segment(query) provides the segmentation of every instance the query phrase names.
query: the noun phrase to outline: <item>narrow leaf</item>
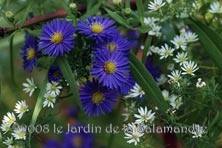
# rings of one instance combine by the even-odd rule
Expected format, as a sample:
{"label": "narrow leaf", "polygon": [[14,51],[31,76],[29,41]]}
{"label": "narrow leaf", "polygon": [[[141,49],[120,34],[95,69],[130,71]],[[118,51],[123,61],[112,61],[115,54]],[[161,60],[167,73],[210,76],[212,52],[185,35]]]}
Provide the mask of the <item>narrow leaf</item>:
{"label": "narrow leaf", "polygon": [[57,63],[64,77],[67,81],[68,82],[74,97],[76,102],[80,107],[81,109],[81,105],[79,96],[78,89],[76,85],[76,81],[75,81],[73,73],[69,64],[66,58],[64,57],[58,57],[56,60]]}
{"label": "narrow leaf", "polygon": [[140,21],[143,26],[144,23],[144,11],[143,4],[142,0],[136,0],[136,4],[138,13],[139,15]]}
{"label": "narrow leaf", "polygon": [[148,36],[145,42],[144,48],[142,56],[142,62],[145,63],[147,58],[147,52],[149,51],[152,38],[151,36]]}
{"label": "narrow leaf", "polygon": [[[88,6],[86,14],[85,14],[80,18],[83,19],[84,19],[90,16],[91,15],[95,14],[98,10],[100,8],[101,2],[98,3],[91,8],[91,6]],[[89,0],[91,1],[93,0]]]}
{"label": "narrow leaf", "polygon": [[131,73],[134,78],[137,82],[143,89],[146,97],[152,99],[152,100],[157,107],[163,112],[165,112],[168,108],[168,106],[162,95],[162,94],[160,90],[152,76],[145,67],[137,58],[133,53],[130,53],[130,59]]}

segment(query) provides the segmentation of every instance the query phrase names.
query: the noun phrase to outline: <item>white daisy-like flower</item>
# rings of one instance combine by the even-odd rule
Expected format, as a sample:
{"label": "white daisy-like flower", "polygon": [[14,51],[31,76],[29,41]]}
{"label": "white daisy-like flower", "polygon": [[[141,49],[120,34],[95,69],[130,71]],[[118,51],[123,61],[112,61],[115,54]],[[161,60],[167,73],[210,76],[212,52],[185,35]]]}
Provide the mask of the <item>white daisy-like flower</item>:
{"label": "white daisy-like flower", "polygon": [[138,126],[134,123],[128,123],[127,128],[130,130],[126,130],[128,131],[124,133],[125,135],[124,139],[125,138],[126,139],[130,139],[126,142],[129,143],[134,143],[136,146],[139,141],[140,143],[140,137],[141,137],[145,134],[140,131]]}
{"label": "white daisy-like flower", "polygon": [[54,94],[48,93],[47,92],[44,96],[45,99],[43,103],[43,107],[47,107],[45,106],[49,107],[54,108],[54,105],[56,101],[56,95]]}
{"label": "white daisy-like flower", "polygon": [[15,110],[14,108],[15,113],[19,114],[18,115],[18,118],[21,119],[24,113],[29,111],[28,106],[29,105],[27,105],[25,100],[21,100],[23,101],[18,101],[15,106]]}
{"label": "white daisy-like flower", "polygon": [[37,87],[34,82],[33,78],[29,78],[31,79],[27,78],[26,81],[28,83],[24,83],[22,84],[24,88],[23,90],[25,93],[29,93],[29,96],[32,96],[33,93]]}
{"label": "white daisy-like flower", "polygon": [[222,4],[221,6],[220,2],[216,1],[217,2],[213,2],[210,6],[210,8],[209,12],[214,13],[222,13]]}
{"label": "white daisy-like flower", "polygon": [[149,26],[155,25],[156,22],[159,21],[159,18],[149,17],[145,18],[144,19],[144,24],[148,25]]}
{"label": "white daisy-like flower", "polygon": [[9,126],[13,124],[14,122],[15,124],[16,118],[13,112],[12,113],[8,112],[7,115],[4,115],[2,122],[8,124]]}
{"label": "white daisy-like flower", "polygon": [[167,45],[169,44],[164,44],[164,46],[161,46],[160,51],[159,49],[160,59],[167,58],[168,56],[172,56],[174,51],[175,50]]}
{"label": "white daisy-like flower", "polygon": [[207,85],[206,84],[204,81],[203,82],[201,78],[198,78],[198,83],[197,81],[196,85],[197,88],[201,88]]}
{"label": "white daisy-like flower", "polygon": [[195,130],[192,130],[191,134],[193,134],[192,138],[199,138],[203,137],[201,136],[207,132],[205,131],[204,131],[203,127],[198,124],[194,124],[193,126],[195,127],[193,129]]}
{"label": "white daisy-like flower", "polygon": [[26,129],[22,127],[17,127],[19,128],[15,128],[12,134],[13,137],[17,140],[18,139],[22,139],[26,140]]}
{"label": "white daisy-like flower", "polygon": [[186,50],[187,45],[186,40],[184,36],[180,36],[176,35],[173,39],[173,40],[170,41],[175,45],[176,50],[177,49],[181,48],[182,50]]}
{"label": "white daisy-like flower", "polygon": [[188,60],[187,53],[188,52],[180,52],[182,53],[177,53],[176,58],[173,59],[175,62],[180,64],[181,65],[186,61]]}
{"label": "white daisy-like flower", "polygon": [[163,90],[162,93],[163,96],[165,101],[169,101],[169,91],[165,90]]}
{"label": "white daisy-like flower", "polygon": [[165,74],[161,74],[159,78],[156,79],[157,83],[157,85],[162,85],[166,83],[168,79],[167,78]]}
{"label": "white daisy-like flower", "polygon": [[136,102],[130,102],[132,103],[128,106],[123,108],[123,113],[121,114],[124,118],[124,122],[128,120],[131,114],[132,116],[133,113],[135,108]]}
{"label": "white daisy-like flower", "polygon": [[179,70],[176,70],[172,71],[170,75],[166,75],[174,82],[179,82],[179,81],[181,78],[181,71]]}
{"label": "white daisy-like flower", "polygon": [[131,98],[140,97],[141,98],[144,94],[145,96],[145,93],[142,88],[143,87],[141,87],[136,83],[130,91],[129,94],[124,97],[127,98]]}
{"label": "white daisy-like flower", "polygon": [[181,73],[184,74],[189,74],[194,76],[195,74],[193,73],[199,69],[197,66],[197,64],[196,64],[192,61],[185,61],[187,62],[183,62],[183,66],[181,68],[184,72]]}
{"label": "white daisy-like flower", "polygon": [[58,96],[60,93],[61,88],[62,90],[62,86],[60,86],[58,82],[52,82],[50,83],[51,82],[47,83],[46,91],[52,95],[54,95]]}
{"label": "white daisy-like flower", "polygon": [[152,51],[154,53],[158,53],[160,49],[159,47],[151,45],[150,47],[150,51]]}
{"label": "white daisy-like flower", "polygon": [[152,2],[151,0],[150,3],[148,5],[148,9],[150,9],[150,11],[156,11],[165,5],[165,4],[166,3],[161,0],[155,0]]}
{"label": "white daisy-like flower", "polygon": [[8,146],[13,144],[14,142],[13,137],[11,137],[9,138],[8,136],[7,139],[2,143]]}
{"label": "white daisy-like flower", "polygon": [[152,113],[152,110],[149,110],[148,112],[147,107],[143,108],[141,106],[138,110],[139,114],[134,114],[134,117],[137,118],[135,122],[136,124],[140,124],[145,122],[146,124],[147,122],[152,123],[154,121],[155,117],[155,113]]}
{"label": "white daisy-like flower", "polygon": [[169,101],[170,101],[170,105],[171,105],[173,109],[179,109],[179,107],[183,104],[182,99],[182,97],[179,97],[173,94],[172,96],[171,94]]}
{"label": "white daisy-like flower", "polygon": [[2,123],[0,129],[1,127],[2,132],[5,134],[11,129],[11,125],[10,125],[6,123]]}
{"label": "white daisy-like flower", "polygon": [[151,29],[148,33],[149,35],[158,37],[161,36],[161,32],[160,31],[162,27],[158,25],[151,25]]}
{"label": "white daisy-like flower", "polygon": [[198,36],[194,33],[190,31],[186,32],[185,32],[184,36],[186,40],[186,42],[194,42],[198,40]]}

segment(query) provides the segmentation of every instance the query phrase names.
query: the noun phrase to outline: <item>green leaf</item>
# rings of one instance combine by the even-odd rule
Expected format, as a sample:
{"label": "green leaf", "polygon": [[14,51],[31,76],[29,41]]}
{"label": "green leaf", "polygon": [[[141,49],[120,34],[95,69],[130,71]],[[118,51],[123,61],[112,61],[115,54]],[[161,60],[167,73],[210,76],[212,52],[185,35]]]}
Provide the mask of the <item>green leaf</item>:
{"label": "green leaf", "polygon": [[[95,14],[98,10],[100,7],[102,3],[103,2],[98,2],[97,4],[92,7],[91,8],[92,3],[88,3],[91,5],[87,5],[87,10],[86,14],[85,14],[80,18],[83,19],[84,19],[90,16],[91,15]],[[91,2],[92,0],[89,1]]]}
{"label": "green leaf", "polygon": [[[32,117],[30,125],[33,125],[33,127],[36,123],[38,117],[43,105],[43,97],[45,93],[46,86],[48,81],[47,77],[46,77],[41,87],[40,87],[41,89],[37,99],[37,102],[36,102]],[[31,147],[31,136],[32,132],[30,132],[29,135],[29,147]]]}
{"label": "green leaf", "polygon": [[134,78],[137,82],[143,89],[145,93],[146,98],[150,98],[154,103],[162,112],[163,113],[167,112],[166,111],[169,107],[165,100],[164,99],[162,95],[162,93],[156,83],[152,76],[145,67],[137,58],[131,51],[130,56],[130,61],[131,73]]}
{"label": "green leaf", "polygon": [[139,15],[140,21],[143,26],[144,23],[144,11],[143,4],[142,0],[136,0],[136,4],[138,13]]}
{"label": "green leaf", "polygon": [[110,9],[105,8],[105,9],[109,15],[110,16],[116,21],[120,24],[128,28],[131,28],[131,26],[125,22],[127,22],[125,19],[115,12],[108,10]]}
{"label": "green leaf", "polygon": [[142,62],[145,63],[147,58],[147,53],[149,50],[152,39],[152,37],[150,36],[148,36],[145,42],[144,48],[142,56]]}
{"label": "green leaf", "polygon": [[[198,25],[196,22],[191,19],[188,19],[187,22],[188,24],[191,28],[192,29],[197,33],[201,43],[205,50],[211,58],[220,69],[222,69],[222,53],[218,48],[219,45],[214,44],[218,42],[214,41],[212,41],[216,38],[215,37],[211,38],[213,37],[208,33],[207,34],[204,30],[209,27],[207,27],[203,29],[199,26]],[[210,30],[206,31],[208,32]]]}
{"label": "green leaf", "polygon": [[81,108],[80,98],[79,96],[78,89],[76,85],[76,81],[75,81],[73,73],[69,64],[66,58],[64,57],[58,57],[56,60],[57,63],[64,77],[67,81],[68,82],[74,97],[76,102],[80,107]]}
{"label": "green leaf", "polygon": [[144,25],[145,26],[141,26],[136,28],[132,28],[132,29],[137,30],[141,33],[146,33],[150,31],[152,29],[148,26]]}

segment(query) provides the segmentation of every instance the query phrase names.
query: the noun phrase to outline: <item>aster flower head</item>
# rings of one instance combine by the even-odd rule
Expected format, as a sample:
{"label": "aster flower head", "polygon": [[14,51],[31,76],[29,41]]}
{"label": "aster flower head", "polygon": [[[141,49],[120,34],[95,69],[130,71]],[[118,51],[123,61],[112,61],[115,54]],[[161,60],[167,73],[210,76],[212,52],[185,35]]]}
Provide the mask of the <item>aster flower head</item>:
{"label": "aster flower head", "polygon": [[175,45],[176,50],[177,49],[181,48],[182,50],[186,50],[187,44],[187,42],[184,36],[180,35],[179,37],[178,35],[174,37],[173,40],[170,41]]}
{"label": "aster flower head", "polygon": [[168,56],[172,56],[174,51],[175,50],[167,45],[169,44],[163,44],[165,45],[161,47],[159,51],[160,57],[160,59],[167,58]]}
{"label": "aster flower head", "polygon": [[211,3],[209,12],[217,14],[220,13],[222,13],[222,6],[219,1],[218,1]]}
{"label": "aster flower head", "polygon": [[150,9],[150,11],[156,11],[165,5],[165,4],[166,3],[161,0],[155,0],[152,2],[151,0],[150,3],[148,5],[148,9]]}
{"label": "aster flower head", "polygon": [[116,91],[101,85],[97,80],[92,80],[94,81],[87,81],[81,88],[79,92],[82,105],[84,110],[88,116],[98,116],[101,114],[105,114],[111,112],[113,108],[113,106],[117,101],[118,95]]}
{"label": "aster flower head", "polygon": [[4,132],[4,134],[8,132],[11,128],[11,125],[7,124],[9,123],[4,122],[2,123],[0,129],[1,127],[2,132]]}
{"label": "aster flower head", "polygon": [[117,52],[110,53],[108,50],[102,50],[94,52],[94,56],[92,60],[93,66],[91,69],[91,75],[97,79],[98,79],[101,84],[108,87],[112,89],[116,89],[124,83],[128,79],[129,75],[129,59],[125,56]]}
{"label": "aster flower head", "polygon": [[142,88],[143,87],[139,86],[138,82],[137,84],[136,82],[132,89],[130,89],[130,91],[128,95],[124,96],[126,98],[133,98],[138,97],[142,98],[145,94],[145,93]]}
{"label": "aster flower head", "polygon": [[192,61],[187,61],[185,62],[184,62],[182,67],[180,68],[183,70],[182,74],[189,74],[193,76],[196,75],[193,73],[199,69],[197,66],[197,64]]}
{"label": "aster flower head", "polygon": [[170,105],[171,105],[173,109],[179,109],[179,107],[183,104],[182,99],[182,97],[179,97],[175,95],[171,95],[169,101],[170,101]]}
{"label": "aster flower head", "polygon": [[188,32],[185,32],[184,36],[187,42],[189,43],[190,42],[194,42],[198,40],[198,38],[197,34],[194,33],[190,31],[186,31]]}
{"label": "aster flower head", "polygon": [[6,116],[5,114],[2,121],[2,123],[7,123],[5,124],[11,125],[16,122],[16,118],[13,112],[12,113],[8,112]]}
{"label": "aster flower head", "polygon": [[46,24],[42,27],[42,31],[39,37],[39,42],[38,46],[39,48],[45,56],[46,55],[53,56],[53,57],[62,56],[66,53],[70,52],[71,50],[74,46],[74,36],[75,30],[72,23],[73,22],[69,22],[64,19],[55,19],[50,22]]}
{"label": "aster flower head", "polygon": [[15,128],[12,134],[13,137],[17,140],[18,139],[22,139],[26,140],[26,128],[25,128],[21,126],[22,127]]}
{"label": "aster flower head", "polygon": [[57,66],[50,66],[48,73],[48,81],[50,82],[54,81],[55,82],[59,82],[57,81],[61,80],[62,76],[62,74],[59,67]]}
{"label": "aster flower head", "polygon": [[176,58],[173,59],[175,62],[180,64],[181,67],[185,61],[188,60],[187,53],[188,52],[180,52],[182,53],[177,53]]}
{"label": "aster flower head", "polygon": [[142,108],[141,106],[138,110],[139,114],[134,114],[134,117],[137,118],[135,122],[135,123],[139,124],[148,122],[151,123],[154,121],[155,117],[155,113],[152,113],[152,110],[149,110],[148,112],[147,107]]}
{"label": "aster flower head", "polygon": [[8,146],[13,144],[14,142],[13,137],[11,137],[9,138],[8,136],[7,139],[2,143]]}
{"label": "aster flower head", "polygon": [[45,106],[49,107],[54,108],[54,105],[56,101],[56,94],[45,93],[44,96],[45,99],[43,103],[43,107],[47,107]]}
{"label": "aster flower head", "polygon": [[117,32],[117,30],[115,26],[114,25],[115,22],[112,20],[108,18],[104,18],[103,16],[98,16],[98,15],[96,16],[90,16],[90,17],[86,19],[86,21],[81,20],[79,21],[77,26],[79,33],[83,34],[87,36],[87,38],[93,38],[96,42],[99,41],[101,42],[106,39],[110,39],[114,37]]}
{"label": "aster flower head", "polygon": [[181,71],[179,70],[175,70],[173,71],[172,71],[170,75],[166,75],[174,82],[180,83],[179,82],[179,81],[181,78]]}
{"label": "aster flower head", "polygon": [[20,54],[23,59],[23,65],[24,69],[28,72],[31,72],[36,65],[37,67],[37,63],[38,55],[40,54],[38,50],[37,42],[37,38],[35,36],[31,34],[26,31],[25,32],[25,43],[23,47],[20,49],[22,50],[21,54]]}
{"label": "aster flower head", "polygon": [[60,90],[62,89],[62,85],[61,87],[58,82],[52,82],[54,81],[47,83],[46,90],[48,94],[49,92],[49,94],[58,96],[59,95],[61,91]]}
{"label": "aster flower head", "polygon": [[33,78],[27,78],[26,81],[28,83],[24,83],[22,84],[24,88],[23,90],[25,93],[29,93],[29,96],[32,96],[33,93],[37,87],[34,82]]}
{"label": "aster flower head", "polygon": [[18,115],[18,118],[21,119],[24,113],[28,111],[29,111],[28,106],[29,105],[27,105],[25,100],[21,100],[23,101],[18,101],[15,106],[15,110],[14,108],[15,113],[19,114]]}

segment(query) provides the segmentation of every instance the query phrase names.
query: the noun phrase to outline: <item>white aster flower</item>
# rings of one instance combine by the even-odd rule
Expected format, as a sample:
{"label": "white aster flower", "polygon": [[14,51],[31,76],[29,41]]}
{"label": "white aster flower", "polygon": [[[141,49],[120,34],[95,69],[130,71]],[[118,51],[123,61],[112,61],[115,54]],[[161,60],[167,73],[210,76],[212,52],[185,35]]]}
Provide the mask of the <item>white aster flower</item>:
{"label": "white aster flower", "polygon": [[181,71],[179,70],[175,70],[173,71],[172,71],[170,75],[166,75],[174,82],[180,83],[179,82],[179,81],[181,78]]}
{"label": "white aster flower", "polygon": [[171,42],[174,44],[176,49],[182,48],[180,49],[185,50],[186,50],[187,45],[186,40],[184,36],[180,36],[176,35]]}
{"label": "white aster flower", "polygon": [[14,108],[15,113],[19,114],[18,115],[18,118],[21,119],[24,113],[29,111],[28,106],[29,105],[27,105],[25,100],[21,100],[23,101],[18,101],[15,106],[15,110]]}
{"label": "white aster flower", "polygon": [[17,140],[18,139],[22,139],[26,140],[26,129],[22,127],[17,127],[19,128],[15,128],[12,134],[13,137]]}
{"label": "white aster flower", "polygon": [[34,83],[34,82],[33,78],[29,78],[31,79],[27,78],[26,81],[28,83],[24,83],[22,84],[24,88],[23,90],[25,93],[29,93],[29,96],[32,96],[33,93],[37,87],[36,86]]}
{"label": "white aster flower", "polygon": [[47,107],[45,106],[49,107],[54,108],[54,105],[56,101],[56,95],[54,94],[46,93],[44,96],[45,99],[43,103],[43,107]]}
{"label": "white aster flower", "polygon": [[11,137],[9,138],[8,136],[7,139],[2,143],[8,146],[13,144],[14,142],[13,137]]}
{"label": "white aster flower", "polygon": [[8,132],[11,128],[10,126],[12,126],[6,123],[2,123],[0,129],[1,127],[2,132],[4,132],[4,134]]}
{"label": "white aster flower", "polygon": [[179,97],[173,94],[173,95],[170,96],[170,100],[168,101],[170,101],[170,105],[171,105],[173,109],[179,109],[179,108],[183,103],[182,101],[182,97]]}
{"label": "white aster flower", "polygon": [[182,67],[181,67],[184,72],[182,72],[182,74],[186,74],[195,75],[194,72],[200,68],[197,67],[197,63],[196,65],[193,61],[187,61],[185,62],[184,62]]}
{"label": "white aster flower", "polygon": [[218,2],[214,2],[210,5],[210,9],[209,12],[214,13],[222,13],[222,4],[221,6],[220,2],[216,1]]}
{"label": "white aster flower", "polygon": [[158,53],[160,49],[161,48],[151,45],[150,47],[150,51],[152,51],[154,53]]}
{"label": "white aster flower", "polygon": [[47,83],[46,91],[52,95],[54,95],[58,96],[60,93],[60,89],[62,89],[62,85],[61,87],[58,82],[52,82],[50,83],[51,82]]}
{"label": "white aster flower", "polygon": [[145,18],[144,19],[144,24],[148,25],[149,26],[155,25],[156,22],[159,21],[159,18],[149,17]]}
{"label": "white aster flower", "polygon": [[134,98],[139,96],[141,98],[144,94],[145,96],[145,93],[142,88],[143,87],[141,87],[136,83],[130,91],[128,95],[124,97],[127,98]]}
{"label": "white aster flower", "polygon": [[203,82],[201,78],[198,78],[198,83],[197,81],[196,85],[197,88],[201,88],[207,85],[206,84],[204,81]]}
{"label": "white aster flower", "polygon": [[157,25],[153,25],[152,24],[151,29],[148,33],[149,35],[158,37],[161,36],[161,31],[160,33],[161,28],[162,27]]}
{"label": "white aster flower", "polygon": [[125,134],[125,137],[123,138],[130,139],[126,142],[129,143],[134,143],[136,146],[139,141],[140,143],[140,137],[141,137],[145,134],[140,131],[138,126],[134,123],[128,123],[128,127],[127,127],[129,130],[123,134]]}
{"label": "white aster flower", "polygon": [[154,0],[153,2],[151,1],[148,5],[148,9],[150,9],[150,11],[156,11],[165,5],[165,4],[166,3],[161,0]]}
{"label": "white aster flower", "polygon": [[155,117],[155,113],[152,113],[152,110],[149,110],[148,112],[147,107],[143,108],[141,106],[138,110],[139,114],[134,114],[134,117],[137,118],[135,122],[136,124],[140,124],[145,122],[146,123],[147,122],[152,123],[154,121]]}
{"label": "white aster flower", "polygon": [[198,37],[195,33],[188,31],[189,32],[185,32],[184,36],[186,40],[186,42],[194,42],[198,40]]}
{"label": "white aster flower", "polygon": [[169,44],[164,44],[164,46],[161,46],[160,51],[159,49],[160,59],[167,58],[168,56],[172,56],[174,51],[175,50],[167,45]]}
{"label": "white aster flower", "polygon": [[165,84],[168,79],[167,78],[165,74],[161,74],[159,78],[156,79],[157,83],[157,85],[161,85]]}
{"label": "white aster flower", "polygon": [[130,102],[132,103],[128,106],[123,108],[123,113],[121,114],[124,118],[124,122],[128,120],[131,114],[132,116],[133,113],[135,108],[136,102]]}
{"label": "white aster flower", "polygon": [[8,124],[9,126],[13,124],[14,122],[15,124],[16,118],[13,112],[12,113],[8,112],[7,115],[4,115],[3,120],[2,122]]}
{"label": "white aster flower", "polygon": [[199,124],[195,124],[193,125],[194,127],[191,133],[193,134],[192,138],[197,138],[202,137],[203,134],[205,134],[205,132],[203,128],[203,126],[202,128]]}
{"label": "white aster flower", "polygon": [[180,64],[181,65],[187,60],[188,60],[187,56],[187,52],[180,52],[182,53],[177,53],[176,58],[173,59],[175,62]]}
{"label": "white aster flower", "polygon": [[165,90],[163,90],[162,93],[163,96],[165,101],[169,101],[169,91]]}

